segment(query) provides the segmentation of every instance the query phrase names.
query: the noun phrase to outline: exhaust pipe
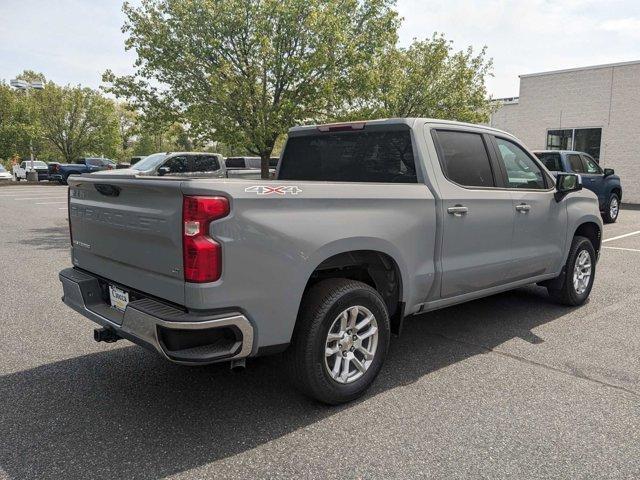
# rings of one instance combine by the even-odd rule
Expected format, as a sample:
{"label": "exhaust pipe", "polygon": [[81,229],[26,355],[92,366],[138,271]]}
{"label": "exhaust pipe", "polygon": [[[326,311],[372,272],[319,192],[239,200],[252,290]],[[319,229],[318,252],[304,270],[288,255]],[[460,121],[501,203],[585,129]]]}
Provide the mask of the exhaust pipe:
{"label": "exhaust pipe", "polygon": [[94,329],[94,341],[99,342],[114,343],[122,338],[112,329],[107,327],[102,327]]}
{"label": "exhaust pipe", "polygon": [[241,359],[231,360],[230,365],[231,370],[234,372],[238,373],[242,371],[246,368],[246,360],[247,359],[243,358]]}

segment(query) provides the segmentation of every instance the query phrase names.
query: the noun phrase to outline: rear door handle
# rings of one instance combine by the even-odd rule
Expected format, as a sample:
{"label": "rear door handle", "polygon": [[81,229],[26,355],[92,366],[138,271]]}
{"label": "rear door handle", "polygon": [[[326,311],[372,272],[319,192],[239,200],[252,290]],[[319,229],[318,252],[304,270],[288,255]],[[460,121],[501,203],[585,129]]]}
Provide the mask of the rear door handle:
{"label": "rear door handle", "polygon": [[528,212],[531,210],[531,206],[527,204],[520,204],[515,207],[516,211],[521,212]]}
{"label": "rear door handle", "polygon": [[468,211],[468,207],[461,205],[455,205],[455,206],[447,208],[447,212],[458,217],[465,215]]}

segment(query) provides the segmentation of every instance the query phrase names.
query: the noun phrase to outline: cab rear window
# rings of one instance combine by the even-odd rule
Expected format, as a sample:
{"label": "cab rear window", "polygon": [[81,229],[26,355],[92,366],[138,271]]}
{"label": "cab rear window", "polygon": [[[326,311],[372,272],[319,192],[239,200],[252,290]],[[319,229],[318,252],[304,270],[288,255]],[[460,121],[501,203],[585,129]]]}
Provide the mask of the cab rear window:
{"label": "cab rear window", "polygon": [[372,130],[324,133],[289,138],[280,165],[279,180],[302,180],[325,181],[393,183],[417,183],[416,170],[410,132],[408,129],[387,131]]}

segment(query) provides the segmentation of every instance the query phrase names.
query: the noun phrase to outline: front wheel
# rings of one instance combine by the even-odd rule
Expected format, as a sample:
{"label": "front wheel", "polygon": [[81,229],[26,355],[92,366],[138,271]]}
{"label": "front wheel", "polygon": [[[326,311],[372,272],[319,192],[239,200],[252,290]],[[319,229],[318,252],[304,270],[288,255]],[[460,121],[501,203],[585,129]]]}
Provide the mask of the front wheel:
{"label": "front wheel", "polygon": [[573,239],[567,261],[565,267],[564,277],[562,283],[553,287],[548,287],[548,291],[552,298],[563,304],[570,306],[578,306],[583,304],[589,296],[592,288],[595,276],[596,254],[593,246],[590,240],[581,236],[575,236]]}
{"label": "front wheel", "polygon": [[603,213],[603,219],[605,223],[612,223],[616,222],[619,214],[620,202],[618,195],[616,193],[612,193],[610,196]]}
{"label": "front wheel", "polygon": [[328,279],[315,285],[305,294],[291,344],[285,355],[285,360],[293,381],[299,389],[311,397],[328,404],[339,404],[354,400],[364,393],[378,374],[386,357],[390,336],[389,318],[386,306],[380,294],[368,285],[361,282],[344,279]]}

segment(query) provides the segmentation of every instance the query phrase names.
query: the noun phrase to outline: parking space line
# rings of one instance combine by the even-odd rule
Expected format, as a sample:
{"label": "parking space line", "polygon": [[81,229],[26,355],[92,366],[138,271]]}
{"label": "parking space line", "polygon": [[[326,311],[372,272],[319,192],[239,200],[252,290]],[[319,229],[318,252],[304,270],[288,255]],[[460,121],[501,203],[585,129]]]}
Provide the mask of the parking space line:
{"label": "parking space line", "polygon": [[9,195],[1,195],[0,193],[0,198],[7,198],[23,196],[32,196],[63,195],[67,193],[65,192],[49,192],[45,193],[27,192],[19,192],[21,193],[16,193]]}
{"label": "parking space line", "polygon": [[61,201],[59,202],[37,202],[34,204],[39,205],[47,205],[60,204],[64,204],[68,202],[64,201]]}
{"label": "parking space line", "polygon": [[64,192],[36,192],[27,191],[23,192],[17,192],[10,194],[0,194],[0,197],[12,197],[30,195],[35,195],[39,196],[43,195],[62,194],[64,194]]}
{"label": "parking space line", "polygon": [[627,248],[621,247],[612,247],[604,246],[601,248],[615,250],[627,251],[636,252],[640,253],[640,249]]}
{"label": "parking space line", "polygon": [[636,231],[621,235],[603,240],[602,243],[604,243],[620,239],[625,238],[631,236],[640,234],[640,230],[638,231]]}
{"label": "parking space line", "polygon": [[36,186],[32,187],[7,187],[0,189],[0,191],[4,193],[11,192],[16,192],[29,190],[34,191],[57,190],[66,189],[66,186],[55,186],[39,187]]}
{"label": "parking space line", "polygon": [[22,200],[38,200],[57,199],[64,199],[67,197],[55,196],[56,197],[50,196],[52,197],[29,197],[15,198],[13,199],[17,201]]}

